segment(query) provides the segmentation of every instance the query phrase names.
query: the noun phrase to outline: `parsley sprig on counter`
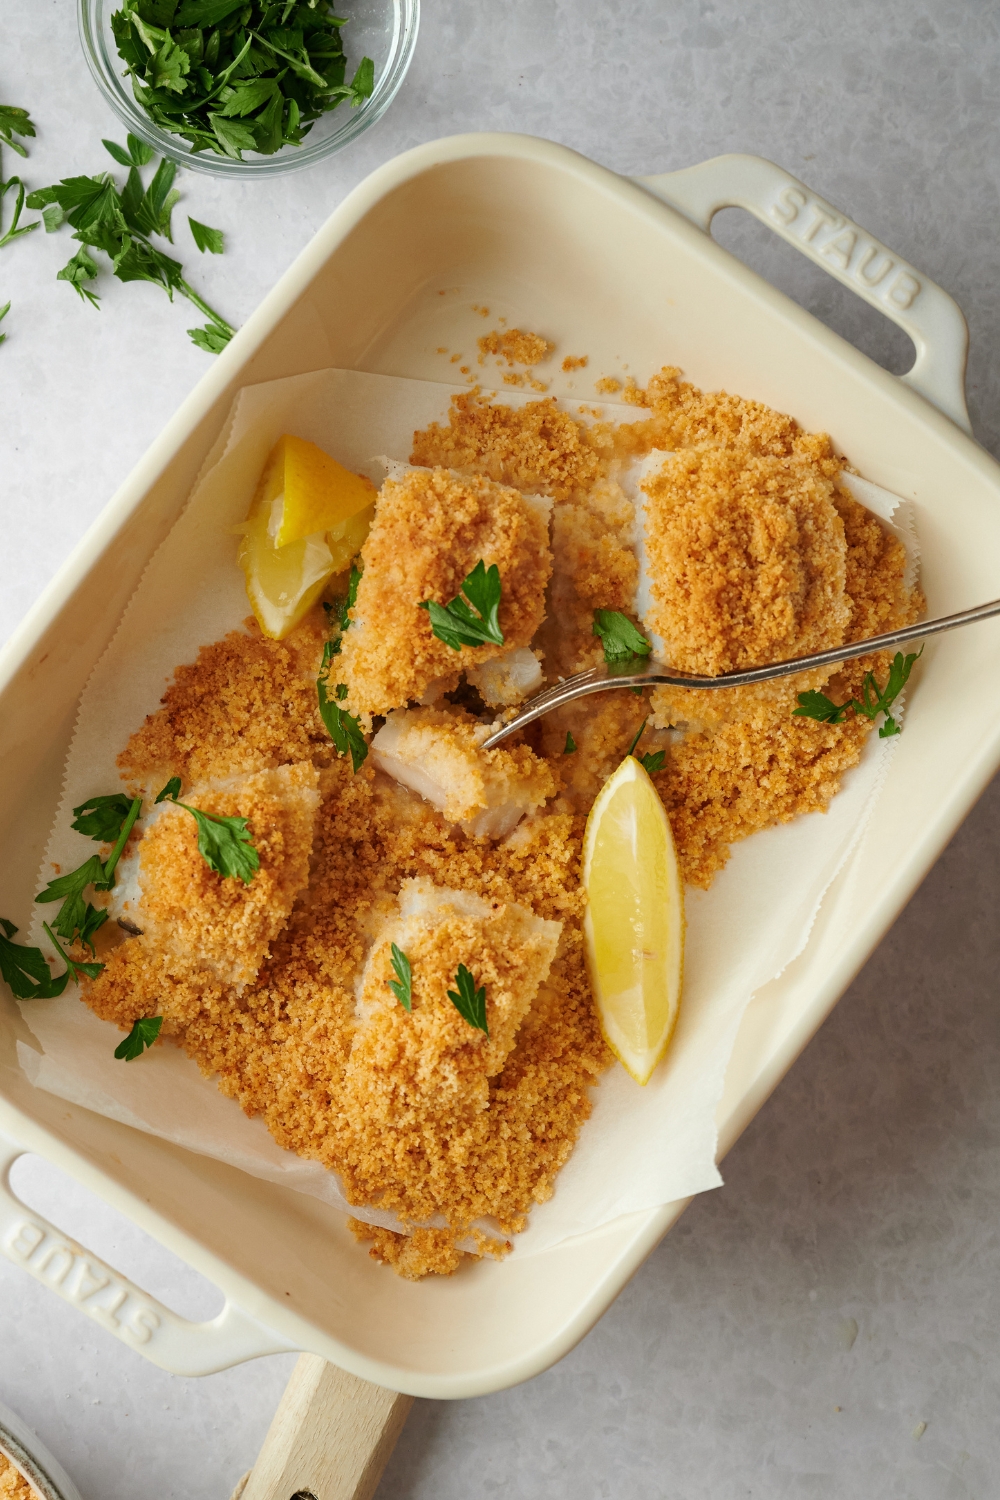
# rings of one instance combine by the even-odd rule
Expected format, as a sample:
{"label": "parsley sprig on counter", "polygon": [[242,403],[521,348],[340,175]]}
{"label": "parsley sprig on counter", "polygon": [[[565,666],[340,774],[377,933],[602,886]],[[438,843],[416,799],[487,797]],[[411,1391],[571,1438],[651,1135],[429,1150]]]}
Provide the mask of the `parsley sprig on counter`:
{"label": "parsley sprig on counter", "polygon": [[199,851],[209,868],[224,877],[236,876],[248,886],[259,868],[259,855],[251,840],[247,818],[238,815],[222,816],[208,813],[180,801],[181,779],[176,776],[170,779],[154,800],[156,804],[168,800],[190,813],[194,818],[197,826]]}
{"label": "parsley sprig on counter", "polygon": [[418,607],[429,612],[433,635],[458,652],[463,645],[476,646],[487,644],[504,645],[504,636],[499,625],[498,614],[502,591],[498,567],[495,563],[487,570],[484,560],[480,559],[473,570],[463,581],[459,595],[445,606],[430,600],[421,602]]}
{"label": "parsley sprig on counter", "polygon": [[156,125],[187,140],[195,152],[209,151],[240,161],[244,150],[271,155],[287,144],[300,145],[316,120],[347,100],[357,108],[374,92],[374,63],[364,56],[348,84],[341,30],[347,21],[333,13],[329,0],[159,0],[126,0],[110,18],[118,52],[128,68],[135,98]]}
{"label": "parsley sprig on counter", "polygon": [[210,320],[204,327],[187,330],[194,344],[207,352],[219,353],[236,330],[204,301],[184,277],[181,263],[152,244],[154,235],[173,243],[171,216],[179,195],[173,185],[177,169],[173,161],[161,160],[147,185],[140,172],[155,156],[148,146],[129,133],[127,150],[109,141],[103,142],[114,159],[129,168],[126,184],[120,191],[110,171],[93,176],[74,176],[28,194],[27,207],[42,210],[46,232],[56,232],[64,222],[69,223],[82,247],[56,276],[72,285],[80,297],[97,308],[100,299],[88,284],[96,279],[101,268],[91,251],[96,250],[110,257],[112,273],[121,281],[147,281],[161,288],[172,301],[176,291]]}
{"label": "parsley sprig on counter", "polygon": [[889,710],[907,683],[912,667],[922,653],[923,647],[920,652],[904,656],[900,651],[895,654],[885,687],[879,690],[873,672],[866,673],[863,679],[861,700],[853,698],[840,705],[835,704],[823,693],[816,691],[800,693],[797,699],[798,705],[792,715],[806,717],[833,725],[843,723],[850,710],[873,721],[881,714],[885,715],[878,736],[886,739],[902,732]]}
{"label": "parsley sprig on counter", "polygon": [[[26,188],[20,176],[15,175],[5,181],[0,174],[0,248],[39,227],[39,220],[19,227],[20,217],[26,201]],[[37,132],[26,110],[12,106],[0,105],[0,142],[13,150],[23,158],[27,158],[27,149],[15,137],[33,138]],[[2,199],[12,190],[15,194],[13,214],[9,228],[4,233],[2,221]]]}

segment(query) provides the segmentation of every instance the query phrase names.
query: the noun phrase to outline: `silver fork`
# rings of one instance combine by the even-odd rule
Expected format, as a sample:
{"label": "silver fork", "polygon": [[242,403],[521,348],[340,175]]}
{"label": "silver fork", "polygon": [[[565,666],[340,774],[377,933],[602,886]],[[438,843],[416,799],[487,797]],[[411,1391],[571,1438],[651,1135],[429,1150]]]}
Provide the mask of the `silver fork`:
{"label": "silver fork", "polygon": [[1000,599],[950,615],[917,623],[867,639],[805,656],[712,677],[671,673],[653,658],[634,658],[618,664],[604,664],[573,675],[555,684],[528,701],[513,718],[483,742],[483,749],[491,749],[525,726],[563,705],[591,694],[621,688],[661,685],[700,689],[717,689],[755,684],[781,678],[815,667],[832,665],[907,642],[919,640],[975,622],[1000,615]]}

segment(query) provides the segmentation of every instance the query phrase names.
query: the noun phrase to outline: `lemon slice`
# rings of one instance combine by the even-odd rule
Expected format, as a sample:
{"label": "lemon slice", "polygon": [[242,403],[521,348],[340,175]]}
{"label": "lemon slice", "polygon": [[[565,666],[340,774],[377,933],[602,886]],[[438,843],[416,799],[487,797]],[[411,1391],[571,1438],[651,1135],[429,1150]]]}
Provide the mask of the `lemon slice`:
{"label": "lemon slice", "polygon": [[583,883],[588,900],[584,923],[588,967],[604,1036],[615,1055],[638,1083],[645,1084],[666,1051],[676,1023],[682,983],[684,924],[683,887],[669,821],[649,775],[635,758],[629,755],[605,784],[593,805],[586,828],[583,853]]}
{"label": "lemon slice", "polygon": [[243,530],[238,559],[246,574],[248,598],[264,634],[276,640],[287,635],[318,599],[330,578],[346,570],[366,539],[374,511],[375,488],[367,478],[350,472],[310,441],[284,434],[272,450],[262,474]]}

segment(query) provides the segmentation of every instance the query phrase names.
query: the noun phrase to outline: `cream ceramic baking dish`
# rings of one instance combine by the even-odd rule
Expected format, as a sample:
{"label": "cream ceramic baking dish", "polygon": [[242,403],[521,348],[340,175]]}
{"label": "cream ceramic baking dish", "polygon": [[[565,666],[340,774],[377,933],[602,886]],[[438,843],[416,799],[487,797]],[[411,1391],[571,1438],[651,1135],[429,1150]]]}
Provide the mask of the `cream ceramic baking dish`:
{"label": "cream ceramic baking dish", "polygon": [[[468,305],[485,303],[558,336],[561,349],[589,355],[593,374],[627,366],[640,377],[669,360],[703,388],[726,388],[792,413],[809,429],[825,429],[866,477],[916,502],[930,612],[937,615],[996,596],[1000,532],[1000,468],[969,438],[963,393],[966,330],[959,310],[944,292],[779,168],[757,158],[733,155],[665,176],[630,182],[554,143],[509,135],[471,135],[420,146],[373,173],[337,210],[185,402],[7,646],[0,667],[0,741],[2,745],[0,911],[25,924],[78,697],[149,557],[173,522],[240,386],[333,365],[440,380],[439,346],[468,341]],[[224,1313],[207,1325],[186,1323],[26,1209],[7,1189],[0,1198],[0,1245],[6,1255],[166,1369],[195,1375],[277,1349],[310,1349],[367,1380],[424,1397],[469,1397],[536,1375],[584,1335],[686,1206],[680,1201],[617,1222],[529,1259],[472,1265],[453,1278],[409,1285],[376,1266],[355,1246],[340,1216],[316,1202],[32,1090],[15,1064],[15,1039],[31,1039],[6,995],[0,1016],[0,1128],[9,1139],[4,1166],[26,1149],[40,1152],[103,1196],[215,1282],[228,1298]],[[819,1025],[948,840],[1000,762],[1000,721],[980,683],[1000,670],[1000,624],[985,624],[928,645],[886,788],[865,838],[827,896],[804,954],[753,1000],[739,1034],[719,1115],[722,1149],[731,1146]],[[899,323],[914,338],[918,361],[904,380],[889,375],[735,260],[705,232],[714,210],[740,203]]]}

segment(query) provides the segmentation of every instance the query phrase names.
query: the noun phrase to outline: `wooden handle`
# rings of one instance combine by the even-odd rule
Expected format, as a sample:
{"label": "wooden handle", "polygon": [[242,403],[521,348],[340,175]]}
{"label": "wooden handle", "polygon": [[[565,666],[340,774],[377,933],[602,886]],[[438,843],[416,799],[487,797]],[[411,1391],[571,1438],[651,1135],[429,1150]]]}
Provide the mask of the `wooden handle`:
{"label": "wooden handle", "polygon": [[279,1405],[254,1468],[237,1487],[231,1500],[371,1500],[390,1454],[400,1434],[413,1400],[350,1375],[315,1355],[303,1354],[299,1359]]}

